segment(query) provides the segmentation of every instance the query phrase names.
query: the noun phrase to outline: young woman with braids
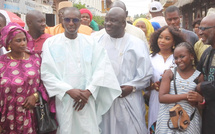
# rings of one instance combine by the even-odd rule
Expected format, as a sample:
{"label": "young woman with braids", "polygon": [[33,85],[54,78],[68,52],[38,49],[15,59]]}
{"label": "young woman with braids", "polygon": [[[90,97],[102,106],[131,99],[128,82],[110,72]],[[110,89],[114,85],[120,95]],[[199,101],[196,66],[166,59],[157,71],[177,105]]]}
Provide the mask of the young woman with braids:
{"label": "young woman with braids", "polygon": [[[156,133],[161,134],[173,133],[196,134],[200,134],[201,132],[201,118],[199,112],[196,107],[199,102],[200,105],[203,101],[203,98],[199,93],[195,91],[197,84],[198,83],[203,81],[203,75],[199,71],[195,69],[195,67],[197,63],[197,58],[194,50],[192,45],[187,42],[183,42],[179,44],[175,48],[174,52],[174,56],[175,64],[177,65],[176,72],[174,75],[174,68],[168,69],[163,75],[162,81],[160,86],[159,95],[160,106],[156,127]],[[175,103],[180,104],[185,111],[186,111],[190,118],[190,123],[188,127],[185,131],[172,130],[173,126],[171,120],[169,123],[170,128],[168,127],[167,122],[168,121],[170,117],[169,112],[170,109],[174,107]],[[175,78],[176,77],[175,81],[177,94],[175,94],[173,77],[175,74]]]}
{"label": "young woman with braids", "polygon": [[184,41],[185,41],[182,34],[181,33],[176,27],[170,26],[164,26],[158,30],[153,33],[150,40],[152,54],[151,55],[151,60],[153,68],[154,73],[152,78],[150,87],[147,89],[149,89],[151,93],[149,103],[149,115],[148,132],[149,130],[151,134],[155,132],[156,121],[158,116],[159,107],[160,103],[159,104],[158,94],[160,83],[161,77],[165,70],[168,69],[173,66],[173,59],[174,61],[173,54],[174,48],[180,43]]}

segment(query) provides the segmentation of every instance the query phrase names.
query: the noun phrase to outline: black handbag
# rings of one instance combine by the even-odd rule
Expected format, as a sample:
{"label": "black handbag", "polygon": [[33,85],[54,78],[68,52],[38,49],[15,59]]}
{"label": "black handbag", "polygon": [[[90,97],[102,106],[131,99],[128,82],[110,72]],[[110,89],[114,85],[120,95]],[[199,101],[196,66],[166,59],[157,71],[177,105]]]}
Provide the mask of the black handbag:
{"label": "black handbag", "polygon": [[38,91],[39,95],[39,106],[38,104],[35,108],[36,110],[36,115],[38,127],[38,132],[39,134],[43,134],[46,133],[51,132],[57,129],[57,124],[53,117],[50,114],[49,108],[47,103],[44,103],[44,101],[40,93]]}

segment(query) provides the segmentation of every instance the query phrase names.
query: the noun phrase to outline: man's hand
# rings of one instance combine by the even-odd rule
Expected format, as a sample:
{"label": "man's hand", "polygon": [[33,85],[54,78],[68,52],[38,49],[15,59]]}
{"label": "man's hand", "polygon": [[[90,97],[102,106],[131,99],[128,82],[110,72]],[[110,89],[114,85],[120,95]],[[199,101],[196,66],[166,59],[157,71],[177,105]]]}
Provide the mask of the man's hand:
{"label": "man's hand", "polygon": [[34,108],[36,103],[36,99],[34,95],[32,93],[32,95],[27,97],[24,102],[23,104],[22,104],[25,109],[33,109]]}
{"label": "man's hand", "polygon": [[193,102],[200,102],[200,104],[203,100],[203,98],[198,92],[194,91],[189,91],[187,95],[188,101]]}
{"label": "man's hand", "polygon": [[125,85],[127,86],[121,86],[122,92],[121,96],[119,97],[121,98],[126,96],[130,94],[133,90],[133,86],[129,86]]}
{"label": "man's hand", "polygon": [[153,85],[152,89],[154,89],[159,92],[159,88],[161,83],[162,82],[158,81],[153,84],[151,85]]}
{"label": "man's hand", "polygon": [[89,90],[73,89],[69,90],[66,92],[66,93],[70,95],[70,97],[74,99],[75,102],[73,106],[75,109],[75,110],[79,110],[78,111],[83,109],[83,108],[87,102],[89,97],[90,97],[91,93]]}
{"label": "man's hand", "polygon": [[196,91],[200,93],[201,95],[201,83],[199,83],[196,87]]}

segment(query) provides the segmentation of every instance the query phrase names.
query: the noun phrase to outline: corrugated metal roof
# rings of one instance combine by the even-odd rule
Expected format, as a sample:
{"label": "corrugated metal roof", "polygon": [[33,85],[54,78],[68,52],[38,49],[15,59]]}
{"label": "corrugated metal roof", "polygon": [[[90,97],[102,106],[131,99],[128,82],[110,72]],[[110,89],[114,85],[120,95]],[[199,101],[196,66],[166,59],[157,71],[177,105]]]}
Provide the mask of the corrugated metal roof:
{"label": "corrugated metal roof", "polygon": [[176,5],[174,6],[180,7],[184,6],[184,5],[192,3],[194,0],[160,0],[160,1],[164,7],[167,7],[171,5]]}

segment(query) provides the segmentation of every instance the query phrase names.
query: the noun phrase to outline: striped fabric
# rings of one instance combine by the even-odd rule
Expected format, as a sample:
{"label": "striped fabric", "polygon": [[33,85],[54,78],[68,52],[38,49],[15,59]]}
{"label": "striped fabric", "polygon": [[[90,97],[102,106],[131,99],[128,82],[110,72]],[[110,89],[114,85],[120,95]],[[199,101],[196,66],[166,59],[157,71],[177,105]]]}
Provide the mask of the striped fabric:
{"label": "striped fabric", "polygon": [[[200,134],[201,130],[201,118],[198,110],[196,110],[194,117],[189,126],[187,130],[182,132],[172,130],[168,128],[167,123],[167,122],[169,118],[169,111],[175,104],[176,103],[168,104],[162,104],[161,102],[160,106],[157,123],[156,130],[156,134],[182,134],[180,133],[187,134]],[[181,78],[181,77],[177,71],[176,78],[176,82],[177,92],[178,94],[182,94],[186,93],[191,90],[194,90],[196,86],[196,85],[193,81],[199,76],[200,72],[196,70],[193,74],[192,76],[187,79],[185,79]],[[177,103],[180,104],[188,114],[190,116],[193,112],[195,108],[196,107],[192,107],[188,102],[188,101],[183,100]],[[173,79],[170,84],[170,94],[175,94],[174,89]],[[170,120],[170,127],[174,127],[173,126]],[[171,68],[172,72],[174,72],[174,68]]]}

